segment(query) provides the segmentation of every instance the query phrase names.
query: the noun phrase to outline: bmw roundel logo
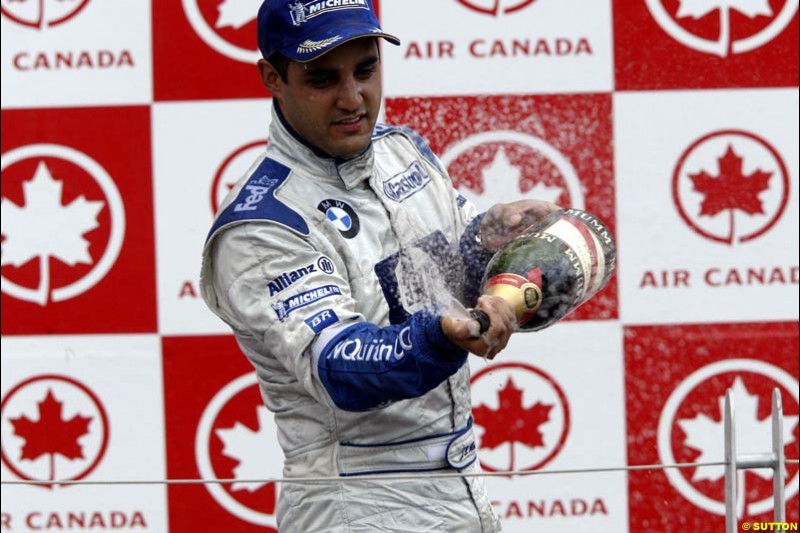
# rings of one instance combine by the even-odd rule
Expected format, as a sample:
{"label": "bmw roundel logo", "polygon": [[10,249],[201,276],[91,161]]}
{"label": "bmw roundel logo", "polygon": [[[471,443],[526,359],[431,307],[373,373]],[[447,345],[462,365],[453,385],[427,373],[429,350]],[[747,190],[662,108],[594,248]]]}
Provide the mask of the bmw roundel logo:
{"label": "bmw roundel logo", "polygon": [[340,200],[332,199],[325,199],[317,206],[319,210],[325,214],[328,221],[332,223],[344,238],[350,239],[356,236],[360,229],[360,221],[354,209],[348,204]]}

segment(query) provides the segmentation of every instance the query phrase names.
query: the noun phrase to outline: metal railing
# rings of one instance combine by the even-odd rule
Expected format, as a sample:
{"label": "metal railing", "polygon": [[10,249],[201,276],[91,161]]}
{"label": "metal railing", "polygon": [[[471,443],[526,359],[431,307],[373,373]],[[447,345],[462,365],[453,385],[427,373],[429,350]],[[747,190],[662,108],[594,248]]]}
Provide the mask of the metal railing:
{"label": "metal railing", "polygon": [[772,429],[772,450],[764,453],[736,454],[735,413],[733,390],[728,388],[725,397],[723,413],[724,425],[724,461],[663,464],[631,465],[616,467],[604,467],[537,471],[515,470],[492,472],[385,474],[352,477],[322,476],[297,478],[289,477],[254,479],[184,479],[140,480],[2,480],[1,485],[149,485],[153,484],[176,485],[249,483],[308,483],[333,482],[358,483],[430,478],[469,477],[498,477],[610,472],[676,469],[715,466],[725,466],[725,497],[726,533],[738,533],[738,518],[744,514],[744,493],[738,491],[737,480],[738,471],[757,468],[771,468],[773,472],[773,502],[775,522],[786,522],[785,499],[786,464],[798,464],[798,459],[786,460],[783,439],[783,407],[779,389],[775,388],[772,395],[771,425]]}
{"label": "metal railing", "polygon": [[739,499],[737,474],[739,470],[758,468],[771,468],[773,472],[773,516],[775,522],[786,522],[785,502],[785,474],[786,460],[783,439],[783,412],[782,401],[779,389],[775,388],[772,395],[771,425],[772,429],[772,451],[752,454],[737,454],[736,448],[735,419],[735,407],[732,389],[727,389],[724,406],[725,471],[725,493],[726,533],[738,533],[738,517],[744,513],[744,498]]}

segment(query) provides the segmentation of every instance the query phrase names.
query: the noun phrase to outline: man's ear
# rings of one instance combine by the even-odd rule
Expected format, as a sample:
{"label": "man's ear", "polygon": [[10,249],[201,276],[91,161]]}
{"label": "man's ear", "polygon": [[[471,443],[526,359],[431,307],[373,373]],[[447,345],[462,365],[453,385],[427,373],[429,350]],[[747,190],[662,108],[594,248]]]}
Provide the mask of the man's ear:
{"label": "man's ear", "polygon": [[280,98],[282,95],[282,80],[280,74],[275,69],[272,64],[262,58],[258,60],[257,64],[263,84],[269,90],[273,97]]}

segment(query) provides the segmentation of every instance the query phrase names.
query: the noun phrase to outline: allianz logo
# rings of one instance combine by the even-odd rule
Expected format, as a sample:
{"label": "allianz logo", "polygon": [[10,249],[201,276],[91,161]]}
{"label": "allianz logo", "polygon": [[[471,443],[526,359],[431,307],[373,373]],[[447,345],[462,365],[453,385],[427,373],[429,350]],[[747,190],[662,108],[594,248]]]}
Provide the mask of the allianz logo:
{"label": "allianz logo", "polygon": [[257,179],[252,180],[245,185],[244,189],[249,193],[243,202],[237,203],[234,207],[234,211],[253,211],[257,209],[259,204],[270,190],[277,185],[279,180],[270,178],[265,175]]}
{"label": "allianz logo", "polygon": [[411,339],[410,325],[400,331],[393,343],[387,343],[382,339],[376,339],[366,342],[359,338],[350,339],[337,344],[332,352],[328,353],[327,359],[342,359],[348,361],[367,361],[381,362],[393,360],[398,361],[402,359],[408,351],[414,348]]}
{"label": "allianz logo", "polygon": [[423,166],[419,161],[414,161],[405,171],[387,180],[383,186],[385,194],[391,199],[397,202],[401,202],[425,187],[431,180],[430,176]]}
{"label": "allianz logo", "polygon": [[333,263],[327,256],[321,256],[316,263],[312,263],[306,266],[287,272],[281,274],[273,280],[267,283],[270,292],[270,296],[274,296],[290,286],[303,277],[311,273],[322,272],[326,274],[331,274],[336,270]]}

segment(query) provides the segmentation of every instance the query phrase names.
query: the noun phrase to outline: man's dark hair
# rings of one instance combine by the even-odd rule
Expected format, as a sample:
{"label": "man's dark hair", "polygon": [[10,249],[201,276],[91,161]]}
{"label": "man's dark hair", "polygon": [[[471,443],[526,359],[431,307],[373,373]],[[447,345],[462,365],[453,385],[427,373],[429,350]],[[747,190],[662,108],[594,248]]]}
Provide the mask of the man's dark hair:
{"label": "man's dark hair", "polygon": [[273,67],[279,75],[283,82],[286,83],[288,82],[288,71],[290,60],[285,56],[279,52],[274,52],[267,60]]}

